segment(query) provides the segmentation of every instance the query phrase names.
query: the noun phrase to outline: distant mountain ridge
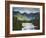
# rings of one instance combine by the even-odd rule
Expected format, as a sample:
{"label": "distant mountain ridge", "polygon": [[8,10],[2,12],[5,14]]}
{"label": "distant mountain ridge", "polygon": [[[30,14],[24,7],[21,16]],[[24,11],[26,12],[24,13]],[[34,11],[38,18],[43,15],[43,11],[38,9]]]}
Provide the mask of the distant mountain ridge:
{"label": "distant mountain ridge", "polygon": [[40,12],[32,13],[28,14],[24,12],[25,13],[21,13],[18,11],[14,12],[13,10],[13,15],[19,14],[27,16],[27,17],[38,16],[40,15]]}

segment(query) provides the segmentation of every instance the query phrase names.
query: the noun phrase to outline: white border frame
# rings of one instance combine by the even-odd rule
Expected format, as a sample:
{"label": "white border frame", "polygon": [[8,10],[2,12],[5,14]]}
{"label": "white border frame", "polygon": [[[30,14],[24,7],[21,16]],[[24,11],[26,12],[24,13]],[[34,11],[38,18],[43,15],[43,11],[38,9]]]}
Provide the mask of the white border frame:
{"label": "white border frame", "polygon": [[[43,15],[42,10],[42,6],[30,5],[24,5],[14,4],[10,4],[10,34],[17,34],[28,33],[37,33],[42,32],[42,25],[43,19],[42,21],[43,16],[42,18]],[[40,8],[40,30],[33,30],[21,31],[13,31],[12,28],[13,30],[12,24],[13,26],[12,19],[12,13],[13,15],[12,10],[13,7],[23,7],[34,8]]]}

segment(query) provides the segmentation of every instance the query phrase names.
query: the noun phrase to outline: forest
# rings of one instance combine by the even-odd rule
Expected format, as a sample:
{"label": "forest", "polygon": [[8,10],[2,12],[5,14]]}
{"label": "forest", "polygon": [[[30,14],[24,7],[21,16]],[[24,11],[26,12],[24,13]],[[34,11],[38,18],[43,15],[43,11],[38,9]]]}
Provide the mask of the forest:
{"label": "forest", "polygon": [[22,30],[22,27],[23,29],[22,23],[31,23],[35,25],[33,26],[39,26],[34,29],[40,29],[40,13],[39,12],[27,14],[24,12],[22,15],[19,11],[15,11],[15,13],[13,10],[13,30]]}

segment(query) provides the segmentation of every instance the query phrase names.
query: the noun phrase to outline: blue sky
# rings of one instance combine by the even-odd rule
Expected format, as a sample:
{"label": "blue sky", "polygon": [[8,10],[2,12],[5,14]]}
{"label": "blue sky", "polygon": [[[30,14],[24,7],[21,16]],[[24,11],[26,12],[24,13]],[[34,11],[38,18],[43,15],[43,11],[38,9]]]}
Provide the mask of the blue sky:
{"label": "blue sky", "polygon": [[33,13],[40,12],[40,9],[38,8],[31,8],[19,7],[13,7],[13,11],[20,11],[18,12],[22,13],[26,12],[28,14]]}

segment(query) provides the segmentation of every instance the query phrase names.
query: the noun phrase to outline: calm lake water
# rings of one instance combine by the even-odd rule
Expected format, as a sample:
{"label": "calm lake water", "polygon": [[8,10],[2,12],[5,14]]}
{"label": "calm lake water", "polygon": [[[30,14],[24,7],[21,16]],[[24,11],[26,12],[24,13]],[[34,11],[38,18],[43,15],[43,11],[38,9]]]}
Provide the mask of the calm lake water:
{"label": "calm lake water", "polygon": [[23,28],[21,29],[24,30],[34,30],[35,26],[31,23],[22,23]]}

